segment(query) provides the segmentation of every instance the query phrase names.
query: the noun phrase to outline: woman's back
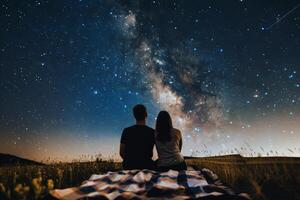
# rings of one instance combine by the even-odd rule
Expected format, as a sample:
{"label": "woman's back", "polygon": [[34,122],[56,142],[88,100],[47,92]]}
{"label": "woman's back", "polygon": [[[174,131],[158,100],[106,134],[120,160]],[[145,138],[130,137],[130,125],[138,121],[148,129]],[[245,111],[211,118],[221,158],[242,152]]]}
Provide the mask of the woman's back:
{"label": "woman's back", "polygon": [[182,140],[181,132],[178,129],[172,128],[170,136],[172,136],[171,137],[170,141],[165,141],[165,142],[158,140],[157,136],[157,132],[155,142],[158,155],[157,165],[160,166],[169,166],[178,164],[184,161],[184,160],[181,154],[180,155],[181,150]]}

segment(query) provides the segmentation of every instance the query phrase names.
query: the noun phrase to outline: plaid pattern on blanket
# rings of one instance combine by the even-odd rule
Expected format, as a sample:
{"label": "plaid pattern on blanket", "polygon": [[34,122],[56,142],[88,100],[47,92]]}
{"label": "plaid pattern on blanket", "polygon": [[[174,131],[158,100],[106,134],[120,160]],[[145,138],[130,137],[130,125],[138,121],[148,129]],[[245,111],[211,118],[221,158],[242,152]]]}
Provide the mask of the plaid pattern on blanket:
{"label": "plaid pattern on blanket", "polygon": [[111,200],[128,199],[207,199],[247,199],[249,198],[239,195],[235,195],[232,190],[221,183],[216,175],[209,170],[204,169],[199,171],[192,170],[180,171],[180,172],[171,170],[167,172],[161,173],[149,170],[127,170],[115,172],[111,172],[101,175],[93,175],[79,187],[70,188],[59,190],[55,190],[50,194],[59,199],[69,200],[80,199],[107,199]]}

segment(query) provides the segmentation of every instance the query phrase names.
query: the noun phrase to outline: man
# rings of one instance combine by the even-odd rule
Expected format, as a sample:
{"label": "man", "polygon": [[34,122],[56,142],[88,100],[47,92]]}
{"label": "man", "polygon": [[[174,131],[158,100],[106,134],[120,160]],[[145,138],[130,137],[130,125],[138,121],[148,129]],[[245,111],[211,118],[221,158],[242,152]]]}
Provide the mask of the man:
{"label": "man", "polygon": [[132,126],[128,127],[124,129],[121,138],[120,151],[120,155],[123,160],[122,166],[123,164],[123,169],[129,170],[134,169],[154,169],[154,163],[152,159],[153,153],[153,149],[155,141],[154,136],[154,130],[146,125],[147,111],[145,105],[139,104],[133,107],[133,114],[136,120],[136,124]]}

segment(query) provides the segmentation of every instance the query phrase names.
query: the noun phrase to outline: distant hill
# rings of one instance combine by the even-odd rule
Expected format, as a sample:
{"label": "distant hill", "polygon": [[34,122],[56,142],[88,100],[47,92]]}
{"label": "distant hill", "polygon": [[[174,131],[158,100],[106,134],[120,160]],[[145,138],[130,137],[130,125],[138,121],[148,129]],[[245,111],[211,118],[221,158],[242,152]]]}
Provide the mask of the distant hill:
{"label": "distant hill", "polygon": [[43,163],[37,162],[32,160],[26,159],[16,156],[13,155],[0,153],[0,164],[1,166],[6,165],[43,165]]}
{"label": "distant hill", "polygon": [[244,157],[239,154],[232,154],[228,155],[223,155],[213,156],[199,157],[187,156],[183,157],[186,159],[233,159],[240,160],[238,159],[242,159],[246,158]]}
{"label": "distant hill", "polygon": [[238,154],[233,154],[231,155],[214,156],[206,157],[184,157],[189,163],[193,162],[193,161],[206,163],[221,164],[296,164],[300,165],[300,157],[274,157],[276,156],[270,157],[244,157]]}

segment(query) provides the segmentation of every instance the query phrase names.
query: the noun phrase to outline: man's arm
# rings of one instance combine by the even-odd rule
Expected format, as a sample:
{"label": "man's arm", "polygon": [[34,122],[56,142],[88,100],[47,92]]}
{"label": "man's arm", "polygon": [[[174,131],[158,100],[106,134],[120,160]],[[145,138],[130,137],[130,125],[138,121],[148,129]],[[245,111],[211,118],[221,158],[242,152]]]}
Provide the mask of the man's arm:
{"label": "man's arm", "polygon": [[151,154],[150,155],[152,159],[153,157],[153,152],[155,144],[155,134],[153,129],[153,132],[150,139],[152,140],[150,140],[151,144]]}
{"label": "man's arm", "polygon": [[125,151],[126,137],[126,129],[124,129],[122,133],[121,138],[120,145],[119,154],[124,161],[125,158]]}
{"label": "man's arm", "polygon": [[125,144],[121,143],[120,144],[120,148],[119,153],[122,159],[124,160],[125,156]]}

